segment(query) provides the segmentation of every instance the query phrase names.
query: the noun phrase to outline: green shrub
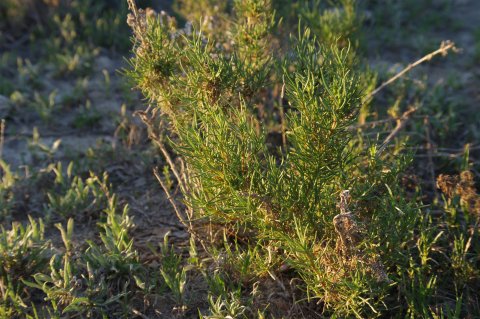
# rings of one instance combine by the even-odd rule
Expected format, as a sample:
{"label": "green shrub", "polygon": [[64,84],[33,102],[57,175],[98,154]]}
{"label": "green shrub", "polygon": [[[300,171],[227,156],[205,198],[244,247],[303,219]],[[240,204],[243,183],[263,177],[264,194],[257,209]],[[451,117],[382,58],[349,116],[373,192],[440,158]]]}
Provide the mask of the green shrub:
{"label": "green shrub", "polygon": [[[135,10],[128,20],[135,33],[135,56],[131,61],[132,68],[128,73],[155,107],[152,117],[144,120],[149,123],[152,137],[167,155],[166,140],[182,164],[178,166],[171,161],[171,168],[183,193],[192,234],[211,244],[206,249],[214,255],[219,252],[211,246],[221,237],[211,236],[215,232],[225,232],[224,245],[235,245],[235,253],[228,253],[223,265],[230,277],[246,286],[271,272],[278,272],[283,266],[293,270],[293,277],[301,278],[305,297],[316,300],[325,315],[371,317],[386,309],[385,299],[396,278],[386,271],[400,259],[405,248],[398,250],[399,245],[410,240],[416,223],[415,208],[397,198],[402,194],[396,183],[396,177],[403,164],[401,159],[384,158],[376,155],[375,147],[358,147],[359,141],[349,128],[357,120],[366,86],[361,73],[352,61],[347,42],[334,42],[336,30],[344,30],[341,19],[330,19],[335,25],[319,31],[327,41],[318,41],[307,28],[301,25],[297,36],[280,45],[272,45],[282,39],[274,36],[276,25],[270,1],[264,0],[235,0],[224,37],[206,37],[202,29],[178,29],[174,20],[166,15]],[[348,209],[351,198],[356,207],[352,213]],[[208,233],[201,232],[202,227],[215,227]],[[156,125],[166,122],[167,132]],[[271,140],[275,136],[281,136],[276,142]],[[237,262],[229,262],[228,258],[236,258]],[[268,251],[269,263],[264,262]],[[394,226],[399,232],[390,232]]]}

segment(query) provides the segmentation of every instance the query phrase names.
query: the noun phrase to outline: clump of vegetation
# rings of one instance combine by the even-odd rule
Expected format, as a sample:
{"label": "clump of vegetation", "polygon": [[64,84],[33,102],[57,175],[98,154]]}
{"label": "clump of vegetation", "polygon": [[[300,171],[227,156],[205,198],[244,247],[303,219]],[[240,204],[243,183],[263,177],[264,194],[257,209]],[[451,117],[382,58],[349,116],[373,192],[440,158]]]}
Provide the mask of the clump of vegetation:
{"label": "clump of vegetation", "polygon": [[103,208],[107,200],[110,195],[107,178],[106,174],[101,178],[91,173],[89,178],[85,180],[78,176],[72,176],[73,162],[68,166],[66,174],[63,173],[61,162],[57,166],[52,169],[55,174],[55,184],[51,191],[47,194],[49,202],[47,208],[50,213],[54,213],[66,217],[75,217],[87,212],[91,214]]}
{"label": "clump of vegetation", "polygon": [[53,251],[49,242],[44,239],[44,225],[41,219],[37,221],[30,217],[29,223],[25,226],[18,223],[13,223],[10,230],[6,230],[2,227],[0,238],[0,295],[2,302],[0,309],[0,316],[13,318],[16,314],[20,314],[28,307],[27,302],[29,295],[22,280],[31,280],[32,276],[41,271],[47,266]]}
{"label": "clump of vegetation", "polygon": [[[137,10],[132,0],[129,22],[135,32],[134,53],[129,74],[154,107],[142,116],[150,128],[152,139],[160,146],[183,194],[186,207],[185,213],[173,202],[180,218],[191,233],[215,259],[223,256],[219,266],[227,277],[249,291],[256,290],[254,284],[282,275],[295,283],[304,299],[317,302],[316,310],[326,316],[374,317],[388,314],[395,309],[409,316],[427,316],[479,309],[462,304],[463,292],[453,291],[459,306],[441,307],[437,298],[440,289],[448,289],[451,279],[436,277],[436,271],[453,271],[447,263],[437,264],[432,256],[442,235],[428,213],[420,210],[421,202],[408,201],[398,178],[408,161],[402,155],[384,154],[385,144],[380,148],[351,131],[351,127],[357,122],[369,84],[354,58],[348,41],[354,33],[356,19],[353,2],[342,2],[342,9],[326,9],[319,5],[300,7],[300,12],[308,17],[307,22],[330,21],[328,26],[312,26],[314,33],[302,23],[298,24],[298,31],[286,42],[274,32],[278,25],[270,0],[238,0],[221,12],[221,23],[229,29],[216,31],[201,23],[181,30],[173,18],[150,11]],[[171,189],[159,178],[168,194]],[[170,155],[168,149],[173,149],[175,155]],[[346,14],[350,19],[339,19]]]}
{"label": "clump of vegetation", "polygon": [[8,215],[14,204],[14,194],[13,187],[15,183],[16,179],[15,175],[11,170],[9,165],[4,162],[6,161],[0,160],[0,165],[2,172],[2,180],[0,184],[0,220],[4,220]]}
{"label": "clump of vegetation", "polygon": [[474,181],[474,176],[472,172],[468,171],[464,171],[459,175],[453,175],[453,176],[441,174],[437,177],[437,186],[448,199],[457,202],[460,198],[460,204],[470,213],[480,215],[480,197],[477,193]]}
{"label": "clump of vegetation", "polygon": [[[476,40],[476,28],[458,22],[448,0],[395,1],[183,0],[172,1],[50,0],[5,0],[0,3],[0,118],[0,222],[0,317],[13,318],[380,318],[398,317],[445,318],[479,317],[480,265],[478,171],[478,126],[469,105],[467,80],[475,82],[475,73],[461,74],[475,59],[475,50],[465,50],[465,57],[451,65],[432,62],[429,79],[419,67],[407,77],[403,75],[419,64],[455,48],[448,40],[437,50],[404,68],[390,61],[405,61],[433,50],[443,39],[444,22],[448,20],[449,34],[466,27],[474,31],[465,41]],[[132,83],[148,100],[148,110],[134,112],[141,94],[131,91]],[[131,82],[116,76],[115,69],[123,67]],[[121,56],[130,48],[133,33],[133,52],[124,62]],[[443,67],[451,70],[445,77]]]}
{"label": "clump of vegetation", "polygon": [[99,224],[101,229],[100,236],[102,244],[98,245],[92,241],[88,241],[88,246],[85,251],[74,252],[73,240],[74,220],[69,218],[66,229],[60,224],[55,225],[60,231],[65,248],[65,254],[55,254],[50,260],[50,267],[44,270],[44,272],[33,275],[33,280],[25,281],[26,286],[37,289],[45,294],[45,300],[51,304],[42,307],[43,316],[49,315],[58,316],[65,314],[72,313],[89,316],[104,316],[108,313],[117,316],[125,315],[131,311],[128,307],[134,297],[135,290],[140,289],[130,278],[136,277],[139,283],[144,276],[145,270],[139,265],[137,253],[132,246],[132,241],[128,236],[128,231],[133,225],[128,215],[128,207],[124,208],[122,213],[118,214],[115,197],[111,197],[105,210],[106,221]]}

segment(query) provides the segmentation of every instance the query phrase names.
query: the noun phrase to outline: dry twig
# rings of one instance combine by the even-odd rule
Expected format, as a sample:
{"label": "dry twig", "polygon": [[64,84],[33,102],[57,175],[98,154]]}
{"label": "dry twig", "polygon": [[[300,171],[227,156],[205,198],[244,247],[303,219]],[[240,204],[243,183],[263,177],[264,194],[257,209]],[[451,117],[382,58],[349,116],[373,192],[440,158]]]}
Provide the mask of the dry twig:
{"label": "dry twig", "polygon": [[383,83],[366,97],[362,105],[364,105],[369,102],[372,98],[386,87],[400,78],[414,68],[419,65],[430,60],[437,55],[446,56],[451,49],[454,53],[460,51],[455,47],[455,43],[448,40],[441,42],[440,48],[426,55],[420,59],[408,65],[408,66],[391,78]]}
{"label": "dry twig", "polygon": [[[408,66],[391,78],[383,83],[377,88],[369,94],[366,97],[362,103],[362,107],[370,101],[377,94],[385,88],[419,65],[425,62],[430,60],[434,57],[438,55],[446,56],[451,49],[454,53],[460,51],[456,48],[454,43],[448,40],[447,41],[443,41],[438,49],[426,55],[420,59],[408,65]],[[376,155],[379,156],[383,152],[386,147],[405,125],[409,119],[412,113],[414,113],[418,108],[411,108],[403,113],[401,117],[397,120],[397,124],[395,128],[387,137],[377,151]]]}
{"label": "dry twig", "polygon": [[168,188],[163,181],[159,173],[158,168],[155,168],[153,171],[154,174],[164,191],[167,196],[167,198],[170,202],[180,222],[190,231],[192,227],[191,228],[191,223],[189,219],[187,223],[187,218],[185,218],[184,214],[182,214],[175,201]]}
{"label": "dry twig", "polygon": [[[150,139],[157,145],[165,158],[177,181],[183,193],[187,191],[184,182],[184,180],[181,175],[178,171],[175,164],[172,159],[163,142],[163,140],[160,135],[153,131],[154,130],[149,130],[148,134]],[[155,118],[155,113],[151,116],[148,115],[150,107],[145,111],[138,111],[133,114],[140,116],[141,121],[145,123],[147,127],[154,127],[152,123],[153,123],[153,118]]]}
{"label": "dry twig", "polygon": [[418,108],[410,108],[410,109],[403,113],[401,117],[397,119],[397,123],[395,128],[387,137],[382,144],[378,149],[375,156],[379,156],[384,151],[387,146],[393,139],[403,128],[409,119],[412,114],[418,110]]}
{"label": "dry twig", "polygon": [[378,281],[390,283],[391,281],[389,278],[381,261],[376,258],[368,257],[364,251],[359,250],[359,245],[363,239],[360,228],[353,213],[349,210],[348,205],[350,198],[349,190],[343,190],[340,195],[340,204],[339,202],[340,213],[333,218],[334,227],[340,239],[337,243],[337,250],[341,253],[343,257],[348,259],[354,257],[358,258],[368,266],[372,274],[376,277]]}

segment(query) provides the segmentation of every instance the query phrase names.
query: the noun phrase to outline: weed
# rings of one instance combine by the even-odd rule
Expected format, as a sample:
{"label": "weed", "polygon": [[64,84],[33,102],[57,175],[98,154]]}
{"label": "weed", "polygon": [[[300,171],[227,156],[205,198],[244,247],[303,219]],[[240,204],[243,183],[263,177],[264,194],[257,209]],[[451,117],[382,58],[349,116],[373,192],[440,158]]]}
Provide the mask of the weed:
{"label": "weed", "polygon": [[31,107],[36,111],[42,120],[47,122],[51,119],[52,115],[56,110],[56,101],[57,91],[53,91],[47,96],[43,96],[39,94],[41,93],[35,92],[34,95],[34,99],[31,103]]}
{"label": "weed", "polygon": [[164,238],[164,242],[161,247],[162,261],[162,265],[160,269],[161,274],[166,284],[172,293],[175,302],[177,306],[181,307],[185,304],[184,297],[184,291],[187,279],[187,273],[186,268],[181,266],[182,261],[182,257],[177,255],[174,251],[172,247],[169,246],[168,239],[168,232]]}
{"label": "weed", "polygon": [[91,173],[89,178],[83,179],[78,176],[72,176],[73,163],[70,163],[65,174],[62,169],[61,163],[58,163],[56,167],[52,167],[52,170],[55,175],[55,187],[47,194],[48,198],[47,211],[51,214],[57,214],[66,217],[75,217],[86,218],[82,214],[86,212],[93,214],[104,207],[107,200],[110,194],[107,175],[103,175],[101,178]]}
{"label": "weed", "polygon": [[88,99],[85,106],[79,108],[78,113],[75,117],[72,124],[76,128],[80,129],[89,128],[93,128],[98,125],[102,118],[101,114],[96,109],[92,107],[90,102]]}
{"label": "weed", "polygon": [[[100,238],[103,245],[98,245],[89,239],[86,251],[78,251],[73,242],[74,228],[74,222],[72,218],[68,220],[66,229],[60,224],[56,225],[61,234],[65,249],[64,254],[56,254],[50,258],[49,272],[42,271],[33,275],[33,279],[23,281],[27,286],[42,291],[45,295],[49,305],[42,306],[42,312],[59,316],[70,313],[83,314],[88,316],[97,315],[105,316],[108,312],[119,315],[129,313],[128,305],[134,296],[132,290],[138,288],[134,282],[130,282],[130,278],[136,277],[139,283],[144,276],[144,270],[138,262],[137,252],[133,248],[133,242],[128,236],[128,232],[133,225],[128,213],[127,205],[119,214],[115,196],[110,196],[104,211],[104,217],[105,221],[100,223]],[[57,179],[63,178],[57,175]]]}
{"label": "weed", "polygon": [[25,288],[24,280],[32,280],[32,278],[37,272],[42,271],[48,262],[52,253],[51,244],[44,237],[44,225],[41,219],[37,220],[30,217],[28,225],[24,226],[16,222],[12,224],[11,230],[6,230],[2,227],[0,238],[0,295],[2,299],[2,303],[0,306],[0,314],[6,316],[14,317],[23,313],[28,309],[27,301],[30,295]]}
{"label": "weed", "polygon": [[0,159],[0,166],[2,173],[2,179],[0,185],[0,220],[4,220],[9,218],[12,209],[14,205],[14,198],[13,187],[18,177],[17,177],[15,173],[11,171],[10,167],[4,160]]}
{"label": "weed", "polygon": [[61,104],[67,107],[74,107],[83,103],[88,99],[88,94],[89,78],[81,78],[76,81],[75,85],[72,90],[72,91],[67,94],[63,94],[61,98]]}
{"label": "weed", "polygon": [[41,137],[37,127],[33,127],[32,137],[29,141],[28,146],[33,158],[45,158],[52,159],[55,154],[58,150],[61,144],[61,139],[54,140],[51,146],[47,145],[41,141]]}

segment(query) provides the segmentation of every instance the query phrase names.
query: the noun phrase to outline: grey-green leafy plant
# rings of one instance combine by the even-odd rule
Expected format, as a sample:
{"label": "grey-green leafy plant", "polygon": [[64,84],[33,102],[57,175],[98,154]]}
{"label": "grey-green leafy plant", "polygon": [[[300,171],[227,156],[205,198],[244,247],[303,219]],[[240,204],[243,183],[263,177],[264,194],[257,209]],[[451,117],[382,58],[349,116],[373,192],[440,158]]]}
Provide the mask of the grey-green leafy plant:
{"label": "grey-green leafy plant", "polygon": [[29,306],[27,302],[30,295],[25,288],[24,280],[32,280],[34,275],[46,266],[53,252],[50,242],[44,239],[45,227],[41,219],[37,220],[30,217],[27,225],[23,225],[17,222],[12,223],[11,229],[7,230],[2,226],[0,237],[0,295],[1,299],[0,314],[5,317],[12,317],[25,313]]}
{"label": "grey-green leafy plant", "polygon": [[34,280],[24,281],[27,286],[40,290],[44,293],[49,304],[42,307],[44,313],[51,312],[58,317],[69,313],[88,316],[102,316],[111,315],[126,316],[131,310],[129,306],[130,300],[134,298],[136,289],[142,289],[136,285],[144,278],[145,269],[139,264],[137,252],[133,248],[133,240],[129,238],[128,232],[133,226],[132,220],[128,215],[128,206],[124,207],[123,211],[119,214],[115,196],[110,196],[105,211],[105,222],[99,223],[101,246],[87,239],[88,247],[85,251],[78,251],[72,241],[74,236],[73,227],[74,222],[72,218],[68,220],[66,229],[60,224],[56,225],[60,232],[65,248],[63,255],[57,253],[51,257],[50,262],[49,272],[41,272],[33,275]]}
{"label": "grey-green leafy plant", "polygon": [[65,173],[62,168],[60,161],[52,170],[55,175],[55,187],[47,194],[48,200],[47,211],[66,217],[76,217],[80,214],[93,213],[102,209],[106,204],[109,193],[108,179],[106,175],[101,178],[91,173],[89,178],[83,179],[81,177],[72,175],[73,163],[70,163]]}
{"label": "grey-green leafy plant", "polygon": [[160,270],[160,272],[165,282],[165,283],[172,293],[175,303],[180,307],[184,306],[185,302],[185,287],[187,280],[187,270],[182,264],[182,257],[175,253],[174,248],[169,245],[168,240],[168,232],[164,237],[164,241],[161,246],[162,264]]}

